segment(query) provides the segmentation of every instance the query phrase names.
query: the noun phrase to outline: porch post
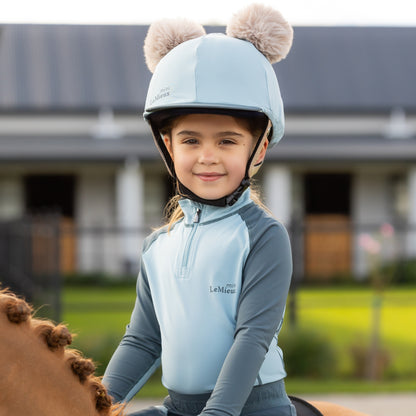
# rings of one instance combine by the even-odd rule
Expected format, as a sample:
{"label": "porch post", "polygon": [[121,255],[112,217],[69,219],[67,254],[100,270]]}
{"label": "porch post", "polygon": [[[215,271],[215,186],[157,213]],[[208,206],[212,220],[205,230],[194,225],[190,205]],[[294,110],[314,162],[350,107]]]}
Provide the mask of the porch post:
{"label": "porch post", "polygon": [[21,178],[13,176],[0,179],[0,219],[6,220],[19,218],[24,215],[24,195],[23,184]]}
{"label": "porch post", "polygon": [[266,204],[275,218],[281,222],[286,226],[290,226],[290,223],[292,215],[292,180],[291,173],[288,168],[281,166],[274,166],[272,165],[265,170],[265,184],[264,184]]}
{"label": "porch post", "polygon": [[416,254],[416,166],[413,166],[410,170],[408,176],[409,203],[408,226],[408,245],[407,247],[408,257],[414,257]]}
{"label": "porch post", "polygon": [[124,164],[119,170],[116,177],[116,210],[117,224],[120,230],[121,252],[122,268],[124,272],[131,273],[136,273],[138,264],[141,245],[143,238],[143,229],[144,225],[143,212],[143,174],[138,159],[133,157],[126,159]]}

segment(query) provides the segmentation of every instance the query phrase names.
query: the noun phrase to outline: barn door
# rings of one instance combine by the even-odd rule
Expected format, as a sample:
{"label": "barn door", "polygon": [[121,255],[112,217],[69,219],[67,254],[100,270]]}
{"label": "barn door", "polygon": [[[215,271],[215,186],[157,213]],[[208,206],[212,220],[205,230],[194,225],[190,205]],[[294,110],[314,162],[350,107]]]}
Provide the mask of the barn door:
{"label": "barn door", "polygon": [[[26,212],[35,218],[34,223],[35,227],[32,235],[34,259],[34,267],[40,271],[46,271],[57,266],[49,262],[58,261],[59,269],[61,273],[70,273],[74,271],[76,267],[76,238],[74,232],[74,215],[75,179],[75,175],[59,174],[36,174],[24,176]],[[54,216],[58,219],[58,231],[52,234],[48,218]],[[50,254],[55,252],[59,253],[59,258],[54,259]]]}
{"label": "barn door", "polygon": [[350,212],[350,198],[351,178],[349,174],[328,174],[309,174],[305,176],[304,184],[305,196],[305,229],[304,238],[305,260],[305,274],[307,279],[315,279],[326,280],[342,276],[350,272],[351,268],[352,246]]}

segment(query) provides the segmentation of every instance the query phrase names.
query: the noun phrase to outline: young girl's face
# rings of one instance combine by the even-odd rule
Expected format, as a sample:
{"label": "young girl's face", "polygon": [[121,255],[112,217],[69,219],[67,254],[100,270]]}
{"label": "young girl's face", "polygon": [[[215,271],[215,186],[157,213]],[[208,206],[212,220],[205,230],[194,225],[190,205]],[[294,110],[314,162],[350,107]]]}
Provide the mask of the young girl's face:
{"label": "young girl's face", "polygon": [[[232,193],[240,184],[245,175],[246,165],[258,138],[254,138],[245,123],[231,116],[210,114],[190,114],[177,119],[173,125],[170,135],[164,135],[164,142],[173,160],[177,177],[181,183],[201,198],[211,200],[221,198]],[[267,143],[265,143],[261,152],[256,159],[256,163],[263,161],[267,147]]]}

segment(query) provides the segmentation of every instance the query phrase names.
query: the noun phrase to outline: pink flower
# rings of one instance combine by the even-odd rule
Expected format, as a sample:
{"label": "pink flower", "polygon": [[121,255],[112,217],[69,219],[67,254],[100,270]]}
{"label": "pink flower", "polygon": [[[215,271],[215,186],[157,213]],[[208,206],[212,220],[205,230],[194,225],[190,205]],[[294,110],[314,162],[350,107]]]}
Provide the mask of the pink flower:
{"label": "pink flower", "polygon": [[379,242],[372,237],[371,235],[367,234],[361,234],[359,237],[359,245],[368,253],[373,254],[377,254],[381,251],[381,246]]}
{"label": "pink flower", "polygon": [[393,236],[394,234],[394,229],[392,225],[388,223],[385,223],[381,225],[380,230],[382,236],[386,238],[389,238]]}

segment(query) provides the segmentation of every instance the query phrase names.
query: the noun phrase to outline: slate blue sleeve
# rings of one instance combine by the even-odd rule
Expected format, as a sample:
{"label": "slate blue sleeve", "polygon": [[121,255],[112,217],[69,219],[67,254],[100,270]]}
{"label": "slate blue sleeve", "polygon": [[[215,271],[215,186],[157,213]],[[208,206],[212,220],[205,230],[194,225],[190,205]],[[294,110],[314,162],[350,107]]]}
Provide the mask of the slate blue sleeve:
{"label": "slate blue sleeve", "polygon": [[202,414],[208,416],[235,416],[239,415],[252,389],[271,342],[282,321],[292,273],[292,258],[289,237],[284,227],[276,221],[271,222],[259,217],[257,210],[257,215],[253,217],[249,211],[246,221],[248,227],[252,247],[244,268],[242,291],[240,296],[237,317],[237,321],[233,344],[226,358],[214,389]]}
{"label": "slate blue sleeve", "polygon": [[137,295],[134,309],[132,313],[130,322],[127,327],[124,335],[118,347],[113,355],[105,372],[103,382],[113,399],[118,402],[123,401],[128,401],[137,393],[160,364],[161,345],[159,325],[155,314],[150,290],[145,270],[142,263],[137,282]]}

